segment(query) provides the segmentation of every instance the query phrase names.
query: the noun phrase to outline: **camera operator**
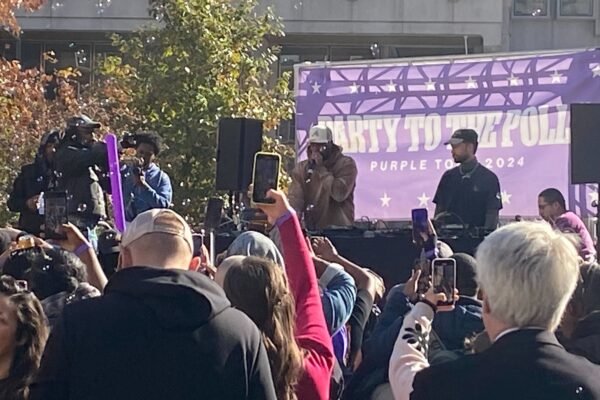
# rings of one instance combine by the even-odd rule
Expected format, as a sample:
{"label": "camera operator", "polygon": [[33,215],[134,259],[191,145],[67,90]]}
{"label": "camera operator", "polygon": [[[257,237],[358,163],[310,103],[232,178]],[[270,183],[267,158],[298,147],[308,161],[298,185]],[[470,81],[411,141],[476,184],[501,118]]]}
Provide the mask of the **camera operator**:
{"label": "camera operator", "polygon": [[8,207],[11,211],[20,213],[18,225],[19,229],[23,230],[35,235],[39,235],[41,231],[41,226],[43,223],[43,216],[39,214],[38,210],[40,194],[48,190],[50,186],[55,184],[54,180],[53,165],[56,148],[60,139],[60,133],[55,130],[46,133],[42,136],[38,150],[33,163],[25,165],[21,168],[21,171],[14,181],[13,188],[7,203]]}
{"label": "camera operator", "polygon": [[169,208],[172,200],[172,188],[169,176],[163,171],[154,162],[162,149],[162,139],[156,132],[148,131],[125,136],[121,143],[123,148],[136,148],[136,158],[124,161],[123,176],[123,199],[125,208],[126,220],[130,222],[140,213],[157,208]]}
{"label": "camera operator", "polygon": [[96,244],[95,228],[99,220],[106,218],[106,207],[103,188],[100,183],[100,178],[108,169],[107,151],[105,143],[97,141],[95,134],[95,130],[101,127],[100,123],[93,121],[85,115],[71,117],[67,122],[64,139],[60,144],[55,155],[55,166],[57,178],[57,191],[66,191],[68,195],[68,216],[69,222],[78,227],[95,246]]}

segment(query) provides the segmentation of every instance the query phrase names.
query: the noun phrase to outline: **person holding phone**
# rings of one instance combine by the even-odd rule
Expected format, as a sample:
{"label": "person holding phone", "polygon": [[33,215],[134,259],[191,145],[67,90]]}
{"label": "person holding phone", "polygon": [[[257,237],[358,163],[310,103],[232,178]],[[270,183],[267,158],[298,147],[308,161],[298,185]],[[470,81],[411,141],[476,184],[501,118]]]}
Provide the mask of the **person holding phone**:
{"label": "person holding phone", "polygon": [[477,249],[477,279],[482,292],[483,324],[492,344],[485,352],[430,366],[427,358],[429,337],[436,312],[444,310],[437,302],[448,299],[444,293],[435,293],[433,289],[405,316],[389,365],[389,378],[395,400],[446,399],[476,400],[483,399],[535,399],[554,400],[577,399],[600,399],[600,367],[583,358],[568,353],[559,343],[554,333],[558,327],[580,276],[580,267],[576,248],[571,238],[554,230],[547,224],[536,222],[522,222],[505,226],[490,234]]}
{"label": "person holding phone", "polygon": [[333,134],[329,127],[322,125],[315,125],[309,131],[309,146],[307,150],[307,160],[300,162],[294,169],[291,175],[292,181],[289,191],[289,198],[291,206],[304,218],[305,225],[309,230],[322,229],[332,226],[352,226],[354,222],[354,193],[358,171],[354,160],[350,157],[342,154],[342,148],[333,143]]}
{"label": "person holding phone", "polygon": [[33,163],[25,165],[21,168],[21,171],[14,181],[12,190],[8,199],[7,204],[10,211],[16,212],[20,213],[19,217],[18,228],[38,236],[42,231],[41,227],[44,223],[44,217],[39,213],[40,199],[41,192],[46,192],[50,186],[54,183],[54,161],[56,149],[58,145],[60,135],[57,129],[44,134],[41,139],[40,144]]}
{"label": "person holding phone", "polygon": [[452,156],[458,166],[444,173],[440,181],[433,201],[436,205],[435,214],[436,218],[445,213],[457,215],[468,228],[483,228],[491,230],[497,229],[499,218],[499,211],[503,208],[500,186],[498,178],[493,172],[477,161],[476,154],[478,147],[478,135],[473,129],[461,129],[454,132],[450,140],[444,144],[451,146]]}

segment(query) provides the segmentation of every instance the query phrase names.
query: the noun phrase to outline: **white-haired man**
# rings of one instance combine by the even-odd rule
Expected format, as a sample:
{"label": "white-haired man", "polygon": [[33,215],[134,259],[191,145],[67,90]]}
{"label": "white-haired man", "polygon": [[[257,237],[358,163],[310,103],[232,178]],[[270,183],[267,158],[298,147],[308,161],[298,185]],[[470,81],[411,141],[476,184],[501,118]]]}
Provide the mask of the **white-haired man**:
{"label": "white-haired man", "polygon": [[430,367],[426,358],[428,338],[438,299],[444,296],[430,292],[405,318],[390,361],[389,377],[395,400],[440,399],[449,400],[510,399],[537,400],[600,399],[600,368],[582,358],[568,353],[558,342],[554,334],[576,285],[579,275],[577,251],[573,242],[563,234],[555,231],[547,224],[523,222],[506,226],[493,233],[481,244],[477,253],[477,278],[483,294],[483,322],[493,345],[486,351],[454,361]]}
{"label": "white-haired man", "polygon": [[300,162],[291,173],[292,181],[289,191],[289,201],[293,208],[304,217],[305,226],[309,229],[322,229],[332,226],[351,226],[354,222],[354,191],[358,172],[355,161],[350,157],[342,154],[342,149],[333,142],[333,134],[329,127],[322,125],[316,125],[309,130],[309,146],[307,150],[307,160]]}

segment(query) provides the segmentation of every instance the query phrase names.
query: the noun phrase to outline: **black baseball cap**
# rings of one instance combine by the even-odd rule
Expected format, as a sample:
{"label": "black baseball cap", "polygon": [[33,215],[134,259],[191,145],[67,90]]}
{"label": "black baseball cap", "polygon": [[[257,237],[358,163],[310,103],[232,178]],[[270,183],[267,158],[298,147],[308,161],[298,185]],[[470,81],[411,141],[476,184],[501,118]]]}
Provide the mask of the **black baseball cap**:
{"label": "black baseball cap", "polygon": [[456,145],[462,143],[469,143],[478,144],[478,134],[472,129],[459,129],[453,133],[451,137],[448,141],[443,144],[446,145]]}
{"label": "black baseball cap", "polygon": [[69,118],[67,121],[67,128],[83,128],[96,129],[101,127],[101,123],[94,121],[86,115],[82,114]]}

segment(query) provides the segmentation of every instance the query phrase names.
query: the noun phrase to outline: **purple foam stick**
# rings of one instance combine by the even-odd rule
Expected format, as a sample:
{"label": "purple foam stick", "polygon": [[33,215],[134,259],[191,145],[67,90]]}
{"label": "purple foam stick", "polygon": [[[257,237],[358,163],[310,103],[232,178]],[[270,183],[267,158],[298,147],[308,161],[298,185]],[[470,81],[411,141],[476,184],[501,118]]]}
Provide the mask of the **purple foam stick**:
{"label": "purple foam stick", "polygon": [[125,216],[123,202],[123,195],[122,191],[120,167],[118,153],[117,142],[117,138],[113,133],[106,135],[106,140],[108,155],[110,179],[112,194],[112,202],[115,225],[118,231],[122,233],[125,229]]}

